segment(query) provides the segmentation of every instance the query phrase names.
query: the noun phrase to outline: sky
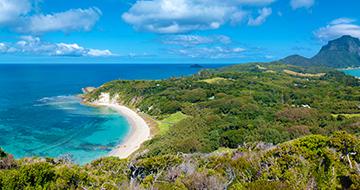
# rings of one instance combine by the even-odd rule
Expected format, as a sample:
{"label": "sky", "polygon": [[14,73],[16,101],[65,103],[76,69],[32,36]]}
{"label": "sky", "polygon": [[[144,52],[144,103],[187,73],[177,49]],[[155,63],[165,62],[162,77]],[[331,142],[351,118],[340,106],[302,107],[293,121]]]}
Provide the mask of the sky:
{"label": "sky", "polygon": [[328,41],[344,35],[350,35],[360,38],[360,1],[356,0],[145,0],[13,0],[0,0],[0,63],[156,63],[240,63],[262,61],[266,62],[280,59],[289,55],[298,54],[308,57],[315,55],[324,44]]}

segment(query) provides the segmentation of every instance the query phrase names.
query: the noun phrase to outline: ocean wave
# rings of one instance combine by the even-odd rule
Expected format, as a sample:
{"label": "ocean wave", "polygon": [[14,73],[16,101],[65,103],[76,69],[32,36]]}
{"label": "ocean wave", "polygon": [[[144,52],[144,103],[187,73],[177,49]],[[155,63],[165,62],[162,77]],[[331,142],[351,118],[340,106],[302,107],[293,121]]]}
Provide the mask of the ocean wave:
{"label": "ocean wave", "polygon": [[72,103],[77,103],[81,101],[81,98],[77,96],[71,95],[60,95],[62,96],[46,97],[42,98],[38,100],[38,102],[51,104],[55,104]]}
{"label": "ocean wave", "polygon": [[46,97],[42,98],[36,101],[37,102],[33,105],[38,107],[45,106],[52,106],[56,107],[60,109],[67,110],[76,110],[79,105],[81,101],[81,98],[71,95],[60,95],[62,96]]}
{"label": "ocean wave", "polygon": [[36,101],[36,103],[32,106],[39,107],[51,107],[54,109],[65,111],[71,114],[81,115],[94,116],[100,117],[103,116],[108,117],[114,115],[118,116],[118,114],[110,109],[108,108],[93,109],[93,108],[81,104],[82,99],[80,97],[72,95],[60,95],[62,96],[44,97]]}
{"label": "ocean wave", "polygon": [[111,110],[106,109],[107,111],[102,110],[104,109],[91,109],[88,107],[81,104],[82,99],[80,97],[73,95],[59,95],[61,96],[48,97],[44,97],[36,101],[36,103],[32,106],[41,107],[50,107],[68,112],[71,114],[86,115],[98,115],[96,116],[105,115],[110,115],[113,113],[109,111]]}

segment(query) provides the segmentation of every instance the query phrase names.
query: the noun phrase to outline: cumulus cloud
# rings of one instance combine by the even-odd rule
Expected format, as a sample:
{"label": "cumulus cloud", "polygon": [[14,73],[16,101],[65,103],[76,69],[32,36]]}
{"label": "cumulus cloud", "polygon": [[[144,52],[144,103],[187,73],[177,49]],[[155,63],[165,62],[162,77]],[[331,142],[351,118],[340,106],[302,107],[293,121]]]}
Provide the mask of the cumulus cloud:
{"label": "cumulus cloud", "polygon": [[62,12],[55,13],[51,14],[34,14],[34,5],[37,0],[0,0],[0,27],[6,27],[12,30],[22,33],[31,33],[35,34],[49,32],[60,31],[64,32],[79,31],[89,31],[95,24],[99,19],[101,15],[101,11],[97,8],[79,9],[73,9]]}
{"label": "cumulus cloud", "polygon": [[199,58],[209,58],[213,59],[232,58],[238,58],[243,57],[243,53],[247,50],[244,48],[239,46],[239,44],[234,43],[230,37],[223,35],[212,35],[208,36],[194,35],[169,35],[162,38],[162,44],[168,45],[168,49],[169,53],[177,55],[184,57]]}
{"label": "cumulus cloud", "polygon": [[89,31],[95,24],[99,19],[101,15],[101,11],[96,8],[91,8],[87,9],[73,9],[63,12],[52,14],[45,15],[39,14],[41,15],[36,15],[26,18],[24,24],[18,27],[17,30],[21,32],[30,33],[41,33],[57,31],[67,32],[72,31]]}
{"label": "cumulus cloud", "polygon": [[211,0],[213,1],[205,0],[152,0],[148,1],[138,0],[129,10],[122,15],[124,21],[134,26],[137,30],[141,30],[159,33],[182,33],[197,30],[217,29],[227,22],[233,23],[241,22],[246,16],[248,11],[243,10],[242,7],[264,6],[272,3],[275,0],[239,0],[229,1]]}
{"label": "cumulus cloud", "polygon": [[248,22],[248,25],[255,26],[257,26],[263,24],[266,20],[272,13],[272,9],[270,8],[264,8],[260,10],[259,11],[259,16],[254,19],[255,18],[250,18]]}
{"label": "cumulus cloud", "polygon": [[27,36],[22,36],[20,40],[15,43],[7,45],[0,43],[0,52],[5,53],[15,53],[26,54],[37,55],[58,56],[81,57],[87,56],[90,57],[100,57],[113,56],[114,54],[109,50],[102,50],[96,49],[86,48],[74,43],[71,44],[67,43],[51,43],[42,41],[39,37]]}
{"label": "cumulus cloud", "polygon": [[205,36],[193,35],[172,35],[164,37],[163,38],[161,41],[162,43],[167,44],[175,45],[179,45],[187,47],[190,46],[194,46],[204,44],[216,43],[227,44],[231,43],[231,39],[227,36],[223,35]]}
{"label": "cumulus cloud", "polygon": [[19,17],[24,15],[28,13],[31,9],[31,2],[30,4],[29,0],[0,0],[0,25],[8,24],[13,22],[17,20]]}
{"label": "cumulus cloud", "polygon": [[293,9],[306,8],[310,8],[314,5],[315,1],[316,0],[291,0],[290,4]]}
{"label": "cumulus cloud", "polygon": [[332,21],[326,26],[321,28],[314,32],[315,36],[319,39],[325,41],[326,41],[340,37],[344,35],[350,35],[354,37],[360,38],[360,27],[357,23],[356,25],[356,20],[348,18],[340,18]]}

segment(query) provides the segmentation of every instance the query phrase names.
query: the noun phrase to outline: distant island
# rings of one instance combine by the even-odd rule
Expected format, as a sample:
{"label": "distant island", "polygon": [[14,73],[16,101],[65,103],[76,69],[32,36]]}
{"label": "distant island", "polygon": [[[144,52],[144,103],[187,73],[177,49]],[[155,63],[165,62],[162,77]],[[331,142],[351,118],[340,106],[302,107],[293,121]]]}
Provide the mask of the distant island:
{"label": "distant island", "polygon": [[97,88],[84,88],[84,101],[91,104],[110,107],[127,117],[134,130],[141,130],[129,136],[128,141],[120,143],[111,155],[81,166],[72,163],[70,158],[32,158],[14,159],[12,155],[0,150],[0,187],[7,189],[25,189],[29,188],[46,189],[219,189],[349,189],[360,189],[360,140],[359,136],[360,118],[360,79],[342,73],[336,68],[359,66],[356,54],[359,40],[346,35],[324,46],[318,55],[310,59],[299,56],[292,56],[279,61],[268,63],[253,63],[229,66],[217,69],[203,70],[192,76],[162,80],[117,80],[108,82]]}
{"label": "distant island", "polygon": [[189,68],[202,68],[204,67],[198,64],[193,64],[189,66],[191,67]]}

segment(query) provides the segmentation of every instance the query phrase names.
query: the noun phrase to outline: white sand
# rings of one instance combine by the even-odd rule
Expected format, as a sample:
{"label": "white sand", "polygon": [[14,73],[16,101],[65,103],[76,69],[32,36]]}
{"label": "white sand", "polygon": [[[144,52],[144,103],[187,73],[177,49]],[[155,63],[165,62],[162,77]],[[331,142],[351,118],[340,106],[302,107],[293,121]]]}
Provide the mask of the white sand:
{"label": "white sand", "polygon": [[113,156],[121,158],[121,159],[129,157],[133,153],[140,148],[141,144],[146,141],[150,139],[150,128],[141,116],[140,116],[134,111],[127,107],[120,105],[116,102],[116,98],[111,99],[109,93],[102,93],[99,100],[92,103],[96,106],[105,106],[110,108],[116,111],[120,114],[126,118],[131,126],[130,132],[127,138],[113,150],[109,154],[109,156]]}

